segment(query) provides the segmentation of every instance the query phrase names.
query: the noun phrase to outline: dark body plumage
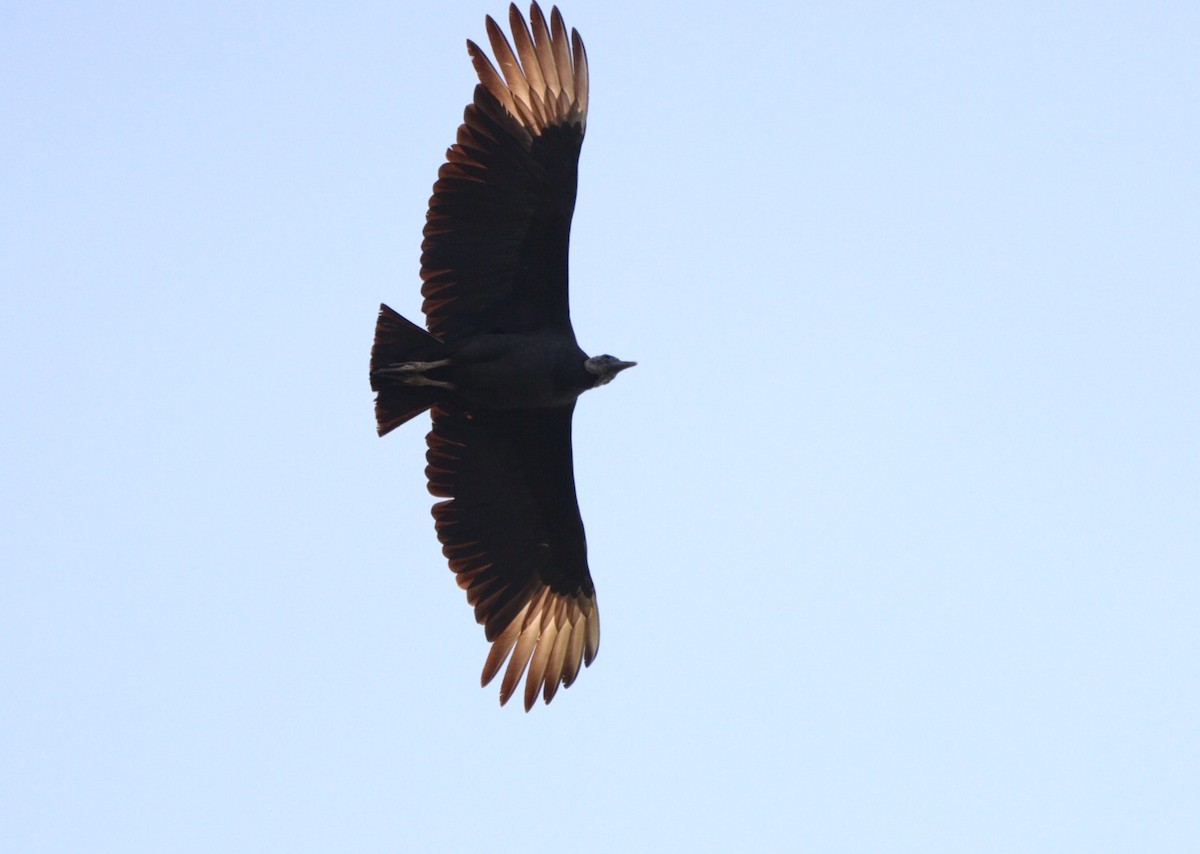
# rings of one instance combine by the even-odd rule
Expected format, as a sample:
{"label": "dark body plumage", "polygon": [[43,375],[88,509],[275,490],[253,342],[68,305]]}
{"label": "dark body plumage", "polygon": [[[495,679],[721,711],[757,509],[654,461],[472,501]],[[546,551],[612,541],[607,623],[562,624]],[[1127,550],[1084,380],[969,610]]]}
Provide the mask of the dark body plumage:
{"label": "dark body plumage", "polygon": [[548,703],[560,685],[569,686],[598,651],[599,620],[573,478],[571,422],[576,399],[584,390],[603,384],[632,363],[605,356],[591,358],[577,345],[568,312],[568,250],[579,154],[586,126],[588,83],[586,54],[577,32],[568,33],[556,8],[548,25],[537,4],[532,5],[532,31],[514,5],[509,9],[515,52],[491,17],[486,27],[500,73],[472,41],[467,47],[480,80],[430,198],[421,262],[427,332],[382,305],[370,362],[380,436],[432,407],[433,429],[427,436],[429,491],[445,499],[433,507],[437,531],[448,561],[493,646],[483,669],[484,685],[508,662],[501,688],[501,704],[511,696],[527,669],[524,706],[530,709],[539,692]]}

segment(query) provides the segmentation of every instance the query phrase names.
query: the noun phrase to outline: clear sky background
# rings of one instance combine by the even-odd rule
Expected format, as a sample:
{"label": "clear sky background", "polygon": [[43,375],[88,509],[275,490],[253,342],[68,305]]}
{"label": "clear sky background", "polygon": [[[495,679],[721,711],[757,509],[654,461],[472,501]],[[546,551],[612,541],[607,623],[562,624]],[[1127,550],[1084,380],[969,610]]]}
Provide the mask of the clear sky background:
{"label": "clear sky background", "polygon": [[1200,7],[1195,3],[569,3],[563,12],[590,49],[593,93],[573,237],[573,315],[581,345],[641,363],[580,403],[575,422],[577,480],[604,625],[600,656],[571,689],[528,714],[477,684],[487,646],[438,549],[423,478],[425,420],[376,439],[366,364],[379,302],[419,319],[419,245],[428,194],[475,82],[464,48],[502,1],[443,3],[3,3],[0,7],[0,466],[0,849],[7,851],[700,851],[1105,852],[1200,851]]}

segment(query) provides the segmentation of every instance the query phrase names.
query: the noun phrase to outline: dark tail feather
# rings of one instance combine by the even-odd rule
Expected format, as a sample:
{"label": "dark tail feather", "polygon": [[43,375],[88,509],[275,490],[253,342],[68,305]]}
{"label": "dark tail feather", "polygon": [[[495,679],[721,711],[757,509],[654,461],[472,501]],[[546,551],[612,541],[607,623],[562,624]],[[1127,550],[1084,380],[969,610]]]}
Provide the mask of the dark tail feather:
{"label": "dark tail feather", "polygon": [[372,389],[377,392],[375,407],[378,434],[382,436],[433,406],[445,393],[434,387],[401,384],[377,372],[392,365],[414,361],[432,361],[439,358],[443,346],[439,340],[385,305],[381,305],[376,327],[370,365]]}

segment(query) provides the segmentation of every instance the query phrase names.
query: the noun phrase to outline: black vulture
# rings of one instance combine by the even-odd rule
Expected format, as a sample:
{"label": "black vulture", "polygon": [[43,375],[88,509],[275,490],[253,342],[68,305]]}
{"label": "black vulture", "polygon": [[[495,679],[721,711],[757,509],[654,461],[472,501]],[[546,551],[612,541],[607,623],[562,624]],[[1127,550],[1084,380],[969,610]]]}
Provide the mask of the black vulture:
{"label": "black vulture", "polygon": [[548,22],[535,2],[527,23],[514,4],[508,9],[515,50],[491,16],[485,26],[500,72],[473,41],[466,46],[480,81],[433,186],[420,258],[426,332],[383,304],[376,327],[369,369],[379,436],[432,408],[426,467],[429,492],[442,499],[432,510],[443,551],[492,647],[481,674],[484,686],[508,663],[501,683],[500,704],[509,700],[527,669],[523,704],[528,712],[540,692],[547,703],[597,656],[599,619],[573,477],[572,417],[577,397],[634,364],[606,355],[589,357],[577,344],[568,311],[568,244],[588,102],[588,64],[583,44],[575,29],[568,35],[557,7]]}

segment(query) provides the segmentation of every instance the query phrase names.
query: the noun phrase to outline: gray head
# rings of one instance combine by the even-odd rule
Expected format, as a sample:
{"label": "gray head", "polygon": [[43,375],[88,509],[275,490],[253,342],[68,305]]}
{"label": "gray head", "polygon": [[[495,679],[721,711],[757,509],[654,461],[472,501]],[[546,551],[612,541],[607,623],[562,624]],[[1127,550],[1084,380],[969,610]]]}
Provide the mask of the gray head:
{"label": "gray head", "polygon": [[583,365],[588,372],[597,378],[592,387],[597,387],[608,383],[621,371],[629,367],[635,366],[637,362],[627,361],[622,361],[610,355],[605,354],[588,358]]}

